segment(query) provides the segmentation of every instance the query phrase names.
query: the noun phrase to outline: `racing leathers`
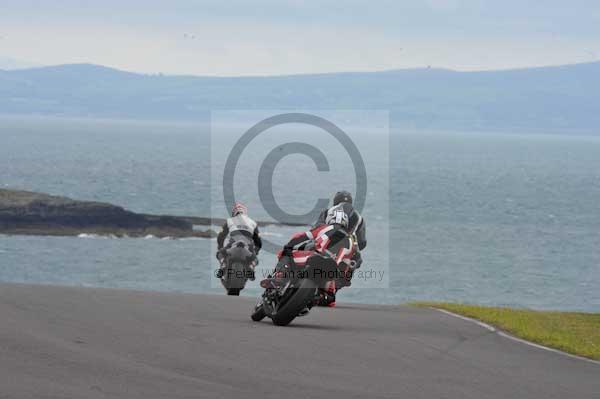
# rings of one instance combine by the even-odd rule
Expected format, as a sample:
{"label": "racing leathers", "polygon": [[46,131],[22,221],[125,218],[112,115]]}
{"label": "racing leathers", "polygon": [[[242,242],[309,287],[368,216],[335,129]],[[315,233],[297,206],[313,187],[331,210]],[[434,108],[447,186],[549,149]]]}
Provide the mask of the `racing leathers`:
{"label": "racing leathers", "polygon": [[262,247],[262,242],[257,223],[245,214],[238,214],[238,215],[228,218],[224,224],[223,224],[221,232],[217,235],[217,242],[218,246],[217,257],[221,263],[223,260],[224,250],[234,242],[237,236],[241,235],[253,241],[253,252],[257,255]]}
{"label": "racing leathers", "polygon": [[339,276],[320,289],[320,298],[318,304],[322,306],[335,306],[335,294],[338,281],[346,280],[350,279],[353,268],[351,259],[352,253],[355,249],[356,244],[352,244],[350,248],[345,248],[334,255],[329,252],[329,247],[339,240],[341,232],[341,237],[347,237],[347,230],[339,224],[335,223],[331,224],[323,224],[308,231],[299,233],[293,236],[278,255],[279,260],[275,268],[273,275],[276,281],[284,281],[288,272],[291,276],[299,268],[303,268],[310,257],[316,253],[327,254],[336,258],[335,260],[339,267]]}
{"label": "racing leathers", "polygon": [[[362,263],[361,251],[366,248],[367,242],[365,221],[357,210],[349,202],[343,202],[336,205],[322,210],[317,221],[313,227],[316,227],[326,225],[328,217],[331,218],[337,213],[341,211],[347,216],[347,230],[350,235],[354,234],[356,238],[358,249],[354,254],[352,259],[353,263],[353,270],[359,268]],[[337,282],[337,290],[341,289],[342,287],[351,285],[351,274],[349,278]]]}

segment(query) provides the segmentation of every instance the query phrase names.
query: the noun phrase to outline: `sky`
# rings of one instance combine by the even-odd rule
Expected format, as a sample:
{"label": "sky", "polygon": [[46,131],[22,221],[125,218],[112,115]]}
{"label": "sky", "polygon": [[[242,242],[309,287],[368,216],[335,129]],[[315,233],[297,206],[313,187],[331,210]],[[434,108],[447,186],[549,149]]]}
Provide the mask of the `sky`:
{"label": "sky", "polygon": [[52,1],[0,0],[0,68],[71,63],[93,63],[136,72],[222,76],[271,75],[349,71],[372,71],[429,66],[459,70],[484,70],[567,64],[600,60],[600,1],[570,0],[521,1],[449,0],[368,0],[305,1],[295,0],[224,0],[218,1],[164,0],[114,0],[92,1],[57,0]]}

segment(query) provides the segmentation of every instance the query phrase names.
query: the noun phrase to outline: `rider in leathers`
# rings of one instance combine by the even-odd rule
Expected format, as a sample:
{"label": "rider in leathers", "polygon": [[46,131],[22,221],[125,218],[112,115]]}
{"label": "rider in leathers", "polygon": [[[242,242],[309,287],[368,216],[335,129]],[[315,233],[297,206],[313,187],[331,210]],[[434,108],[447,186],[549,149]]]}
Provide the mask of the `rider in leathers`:
{"label": "rider in leathers", "polygon": [[[333,203],[332,207],[322,210],[317,221],[314,226],[315,227],[321,226],[327,223],[327,217],[333,213],[341,205],[348,217],[348,226],[347,231],[351,234],[355,234],[357,241],[359,251],[356,251],[352,259],[354,263],[353,269],[358,269],[362,263],[362,258],[360,252],[365,249],[367,244],[366,235],[366,230],[365,221],[357,210],[353,206],[353,199],[351,194],[347,191],[339,191],[334,195],[332,203]],[[341,279],[336,282],[337,283],[336,290],[338,290],[345,286],[351,286],[351,275],[346,279]]]}
{"label": "rider in leathers", "polygon": [[[344,190],[334,195],[333,206],[322,211],[317,222],[310,231],[297,234],[285,245],[283,250],[278,255],[279,261],[274,272],[275,279],[280,275],[284,275],[294,262],[292,254],[293,250],[305,250],[312,249],[318,244],[314,241],[321,235],[327,235],[335,231],[327,229],[327,226],[334,225],[343,226],[347,233],[356,235],[358,249],[361,250],[366,247],[366,231],[365,224],[360,214],[352,206],[352,195]],[[352,275],[348,274],[346,277],[337,279],[335,283],[321,293],[319,305],[332,307],[335,306],[335,294],[341,287],[350,285]],[[353,270],[359,267],[362,262],[360,254],[357,250],[352,258],[353,264]],[[343,220],[335,220],[339,215],[343,215]]]}
{"label": "rider in leathers", "polygon": [[[241,203],[236,203],[232,210],[231,217],[227,219],[217,237],[218,250],[216,256],[223,267],[225,253],[229,245],[235,241],[236,236],[241,235],[251,239],[254,245],[253,249],[255,254],[257,256],[262,246],[262,242],[257,223],[248,216],[247,207]],[[255,278],[251,277],[251,281]]]}

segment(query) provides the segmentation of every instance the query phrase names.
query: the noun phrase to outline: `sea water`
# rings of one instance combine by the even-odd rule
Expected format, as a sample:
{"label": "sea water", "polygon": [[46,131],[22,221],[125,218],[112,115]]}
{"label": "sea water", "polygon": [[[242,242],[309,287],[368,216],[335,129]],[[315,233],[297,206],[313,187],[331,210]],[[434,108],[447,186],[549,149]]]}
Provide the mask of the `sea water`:
{"label": "sea water", "polygon": [[[371,178],[364,214],[367,225],[368,245],[363,268],[384,260],[389,263],[386,287],[362,289],[360,280],[340,292],[340,301],[393,304],[417,300],[439,300],[548,309],[600,311],[600,137],[589,136],[471,132],[438,132],[396,129],[389,136],[365,134],[359,148],[367,159],[377,159],[383,149],[390,155],[367,164]],[[222,188],[210,181],[211,167],[223,167],[211,162],[211,149],[218,147],[207,126],[175,123],[81,120],[6,117],[0,121],[0,187],[45,192],[79,199],[110,202],[138,212],[164,214],[208,216],[215,201],[222,201]],[[215,266],[213,241],[205,239],[116,238],[84,235],[69,237],[0,236],[0,281],[127,288],[170,291],[220,293],[224,290],[209,283]],[[289,156],[295,167],[278,166],[274,178],[274,192],[280,206],[291,211],[302,211],[315,200],[310,195],[326,196],[345,184],[348,166],[334,154],[330,160],[331,172],[327,177],[301,157]],[[256,172],[264,155],[249,153],[236,178],[240,196],[256,184]],[[265,238],[281,244],[298,228],[267,225],[262,231]],[[254,194],[243,198],[255,219],[270,219]],[[263,251],[260,257],[261,267],[270,268],[276,257]],[[258,296],[257,282],[250,282],[242,294]]]}

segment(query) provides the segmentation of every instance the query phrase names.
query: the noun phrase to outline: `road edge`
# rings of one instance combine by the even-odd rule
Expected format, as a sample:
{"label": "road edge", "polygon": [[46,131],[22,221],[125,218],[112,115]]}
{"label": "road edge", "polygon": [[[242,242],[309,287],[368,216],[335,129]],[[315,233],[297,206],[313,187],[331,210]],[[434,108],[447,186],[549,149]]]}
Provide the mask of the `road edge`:
{"label": "road edge", "polygon": [[568,357],[600,366],[600,361],[573,354],[532,342],[515,336],[489,324],[476,319],[458,314],[447,310],[434,307],[426,307],[428,308],[465,321],[470,322],[490,331],[502,337],[522,344],[562,355]]}

